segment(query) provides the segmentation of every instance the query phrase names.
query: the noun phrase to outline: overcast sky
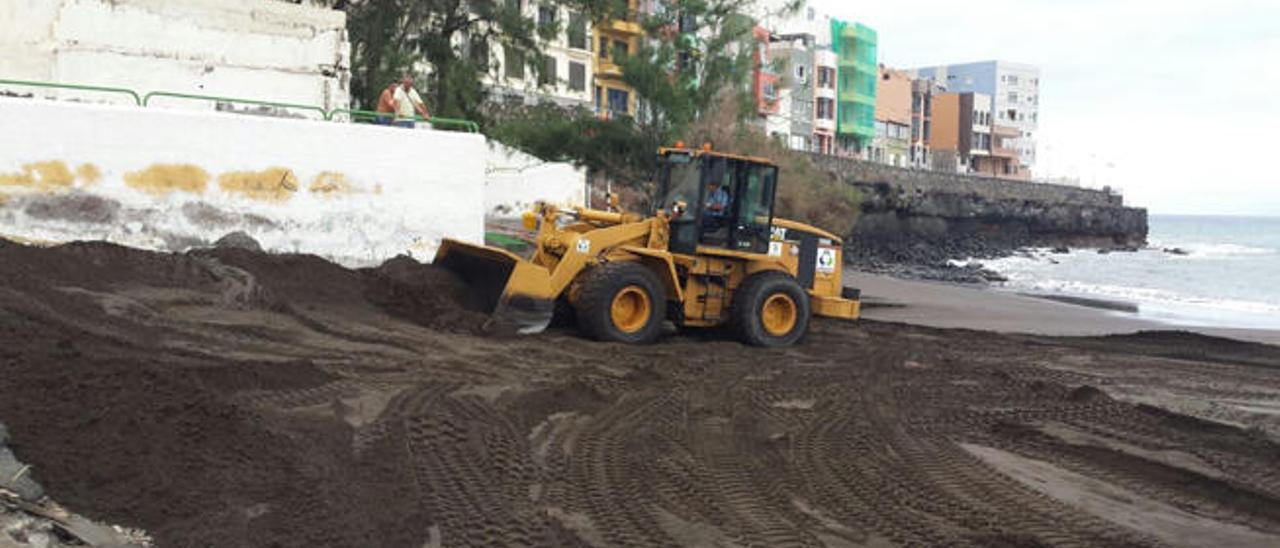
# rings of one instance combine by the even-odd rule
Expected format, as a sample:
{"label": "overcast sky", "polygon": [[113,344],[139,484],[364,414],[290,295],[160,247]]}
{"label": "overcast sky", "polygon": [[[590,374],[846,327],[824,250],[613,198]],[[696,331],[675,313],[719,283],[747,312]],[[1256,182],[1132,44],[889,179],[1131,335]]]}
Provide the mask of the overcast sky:
{"label": "overcast sky", "polygon": [[1149,1],[1145,0],[906,0],[884,1],[808,0],[820,12],[863,23],[878,30],[881,62],[898,68],[997,59],[1033,64],[1041,67],[1040,116],[1037,175],[1078,177],[1086,184],[1108,184],[1123,190],[1128,203],[1149,208],[1154,213],[1175,213],[1280,215],[1280,123],[1280,0]]}

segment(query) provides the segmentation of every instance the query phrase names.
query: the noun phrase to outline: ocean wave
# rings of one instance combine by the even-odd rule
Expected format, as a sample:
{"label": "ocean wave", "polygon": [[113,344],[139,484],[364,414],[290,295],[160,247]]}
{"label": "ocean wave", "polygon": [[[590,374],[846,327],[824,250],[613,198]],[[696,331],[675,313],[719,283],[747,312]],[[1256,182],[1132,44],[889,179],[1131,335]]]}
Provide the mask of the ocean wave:
{"label": "ocean wave", "polygon": [[1151,247],[1163,249],[1180,249],[1188,253],[1187,257],[1210,258],[1221,258],[1237,256],[1248,256],[1271,255],[1280,253],[1277,249],[1229,243],[1206,243],[1200,242],[1163,244],[1165,243],[1152,242]]}
{"label": "ocean wave", "polygon": [[1102,297],[1138,303],[1189,306],[1232,312],[1255,314],[1273,314],[1280,315],[1280,305],[1261,302],[1235,299],[1209,298],[1180,293],[1163,289],[1137,287],[1054,279],[1037,279],[1031,275],[1011,272],[1005,274],[1009,279],[1008,286],[1021,290],[1036,292],[1057,293],[1072,295]]}

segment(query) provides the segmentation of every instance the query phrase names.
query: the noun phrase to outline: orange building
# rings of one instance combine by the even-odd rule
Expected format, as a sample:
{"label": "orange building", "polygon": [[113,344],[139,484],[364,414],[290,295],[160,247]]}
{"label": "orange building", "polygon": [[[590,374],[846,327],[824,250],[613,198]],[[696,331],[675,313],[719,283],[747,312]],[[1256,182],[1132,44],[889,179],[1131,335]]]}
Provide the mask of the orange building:
{"label": "orange building", "polygon": [[876,135],[872,142],[869,158],[873,161],[900,167],[908,167],[911,161],[912,85],[912,79],[906,72],[890,69],[880,64],[878,71],[877,91],[875,101],[875,127]]}
{"label": "orange building", "polygon": [[753,27],[754,49],[752,53],[753,67],[753,91],[758,113],[762,118],[778,113],[780,105],[778,89],[780,78],[776,71],[770,66],[769,57],[770,32],[761,26]]}
{"label": "orange building", "polygon": [[978,93],[965,92],[934,94],[932,105],[932,133],[930,141],[933,169],[1012,179],[1029,179],[1029,171],[1019,165],[1019,155],[1016,145],[1019,133],[1016,128],[995,125],[992,113],[990,96]]}

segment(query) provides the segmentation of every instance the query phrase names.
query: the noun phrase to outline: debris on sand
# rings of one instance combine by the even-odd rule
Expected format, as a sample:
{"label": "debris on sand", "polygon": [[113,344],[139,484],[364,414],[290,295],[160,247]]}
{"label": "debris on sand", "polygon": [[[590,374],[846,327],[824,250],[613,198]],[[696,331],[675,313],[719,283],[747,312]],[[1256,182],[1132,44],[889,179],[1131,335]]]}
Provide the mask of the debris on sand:
{"label": "debris on sand", "polygon": [[6,426],[0,422],[0,546],[8,547],[59,548],[66,546],[85,546],[105,548],[145,548],[151,545],[150,539],[144,532],[101,525],[67,511],[44,495],[44,489],[34,480],[31,466],[18,460],[8,445],[9,437]]}

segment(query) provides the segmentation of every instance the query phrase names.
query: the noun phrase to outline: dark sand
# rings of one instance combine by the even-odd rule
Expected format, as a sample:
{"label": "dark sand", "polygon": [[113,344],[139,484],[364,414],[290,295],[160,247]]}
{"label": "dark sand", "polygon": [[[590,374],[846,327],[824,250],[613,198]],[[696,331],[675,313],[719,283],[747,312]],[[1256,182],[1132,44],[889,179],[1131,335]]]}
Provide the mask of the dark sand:
{"label": "dark sand", "polygon": [[[812,334],[796,348],[761,351],[703,333],[674,335],[645,348],[593,343],[565,330],[506,340],[476,335],[483,318],[466,310],[467,292],[448,274],[403,260],[376,271],[350,271],[307,256],[274,256],[228,250],[169,256],[92,243],[39,250],[0,242],[0,419],[10,427],[12,446],[54,498],[90,518],[147,529],[163,547],[670,546],[1277,546],[1280,538],[1280,348],[1178,332],[1114,336],[1094,323],[1082,339],[873,322],[814,321]],[[934,321],[966,317],[969,327],[1025,327],[1031,310],[954,297],[931,305]],[[1064,316],[1086,318],[1082,308],[1027,298]],[[877,314],[921,315],[910,307],[871,309]]]}

